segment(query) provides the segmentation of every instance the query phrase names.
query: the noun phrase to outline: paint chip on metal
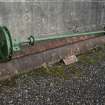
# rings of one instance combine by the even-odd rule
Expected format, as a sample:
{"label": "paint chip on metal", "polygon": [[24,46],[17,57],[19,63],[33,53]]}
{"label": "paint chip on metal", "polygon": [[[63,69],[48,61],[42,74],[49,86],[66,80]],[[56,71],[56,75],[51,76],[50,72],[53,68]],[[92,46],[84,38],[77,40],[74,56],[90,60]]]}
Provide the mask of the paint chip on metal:
{"label": "paint chip on metal", "polygon": [[64,65],[68,65],[74,63],[78,61],[77,57],[74,55],[70,56],[68,56],[63,59],[63,62],[66,64]]}

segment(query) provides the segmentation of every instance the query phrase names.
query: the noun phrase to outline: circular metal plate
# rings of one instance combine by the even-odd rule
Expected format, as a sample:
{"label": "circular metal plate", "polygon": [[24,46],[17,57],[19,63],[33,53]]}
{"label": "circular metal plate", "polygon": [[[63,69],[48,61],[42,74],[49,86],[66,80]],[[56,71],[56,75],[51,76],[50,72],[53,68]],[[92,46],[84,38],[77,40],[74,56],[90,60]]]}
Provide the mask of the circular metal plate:
{"label": "circular metal plate", "polygon": [[10,59],[12,55],[13,51],[12,45],[12,41],[11,36],[8,29],[4,26],[5,27],[0,27],[0,61],[5,61]]}

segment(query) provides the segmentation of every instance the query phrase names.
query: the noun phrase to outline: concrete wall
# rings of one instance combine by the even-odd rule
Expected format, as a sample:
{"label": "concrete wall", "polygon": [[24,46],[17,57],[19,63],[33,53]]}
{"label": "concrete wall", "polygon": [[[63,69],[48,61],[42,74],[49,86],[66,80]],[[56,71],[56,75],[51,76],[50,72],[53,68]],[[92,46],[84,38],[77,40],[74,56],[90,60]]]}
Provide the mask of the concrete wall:
{"label": "concrete wall", "polygon": [[10,30],[12,34],[12,36],[18,36],[24,38],[27,36],[32,35],[40,35],[50,33],[58,33],[71,31],[75,32],[80,31],[80,32],[87,31],[91,31],[98,30],[102,29],[105,24],[105,2],[101,0],[30,0],[32,1],[27,0],[23,0],[19,2],[18,2],[15,0],[10,0],[10,2],[8,1],[9,2],[6,1],[0,2],[0,25],[6,25]]}
{"label": "concrete wall", "polygon": [[[0,25],[5,25],[9,28],[11,32],[13,37],[17,36],[23,38],[32,34],[39,35],[50,33],[58,33],[71,31],[75,32],[79,31],[81,32],[85,31],[102,30],[104,25],[105,25],[105,5],[104,1],[100,0],[48,0],[30,0],[32,1],[28,0],[27,1],[23,0],[19,2],[16,1],[18,0],[8,0],[12,2],[3,1],[4,2],[0,2]],[[40,44],[35,44],[35,46],[28,48],[28,50],[24,49],[24,52],[22,49],[22,54],[20,54],[16,57],[19,59],[12,59],[11,61],[3,63],[0,63],[0,80],[3,79],[10,78],[10,76],[13,76],[20,72],[28,71],[39,67],[44,63],[51,64],[56,62],[68,55],[78,54],[83,53],[83,52],[95,47],[98,45],[105,44],[105,36],[103,36],[96,38],[92,38],[92,39],[79,42],[76,41],[78,40],[72,39],[67,40],[63,41],[63,40],[53,42],[49,41],[49,44],[47,41],[44,45],[42,42],[40,46]],[[65,46],[59,47],[61,48],[53,49],[53,47],[59,45],[63,45],[61,44],[65,44]],[[33,51],[38,51],[39,50],[45,50],[41,53],[36,53]],[[70,45],[71,41],[75,40],[76,43]],[[51,48],[52,46],[52,49],[48,50],[45,52],[46,48]],[[22,56],[26,54],[31,56]],[[33,52],[33,54],[29,55],[31,54],[28,53]],[[70,43],[68,44],[66,45],[66,43]]]}

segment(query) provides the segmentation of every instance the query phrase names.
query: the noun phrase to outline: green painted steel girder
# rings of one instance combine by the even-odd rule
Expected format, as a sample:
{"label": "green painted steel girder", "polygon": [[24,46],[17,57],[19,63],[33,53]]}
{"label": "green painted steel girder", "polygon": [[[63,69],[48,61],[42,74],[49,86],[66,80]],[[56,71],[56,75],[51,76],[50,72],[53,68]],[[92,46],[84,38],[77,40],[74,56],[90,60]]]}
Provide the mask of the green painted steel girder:
{"label": "green painted steel girder", "polygon": [[12,57],[13,53],[21,50],[21,46],[24,45],[28,45],[26,44],[31,45],[33,45],[38,42],[43,41],[52,40],[66,38],[72,37],[87,36],[93,35],[97,36],[98,34],[98,36],[103,35],[105,35],[105,31],[103,29],[102,31],[88,32],[78,33],[66,32],[62,34],[58,34],[46,36],[41,35],[43,36],[31,36],[26,39],[28,40],[21,40],[17,38],[16,39],[12,39],[11,35],[7,27],[3,26],[0,26],[0,60],[2,61],[6,61],[10,59]]}

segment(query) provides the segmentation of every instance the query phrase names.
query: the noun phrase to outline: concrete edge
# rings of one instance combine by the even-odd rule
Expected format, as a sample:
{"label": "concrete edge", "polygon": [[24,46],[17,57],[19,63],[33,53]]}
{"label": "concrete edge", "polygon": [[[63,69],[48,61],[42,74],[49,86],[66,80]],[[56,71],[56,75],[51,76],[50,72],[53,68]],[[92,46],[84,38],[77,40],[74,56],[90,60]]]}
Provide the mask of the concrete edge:
{"label": "concrete edge", "polygon": [[43,63],[52,64],[53,64],[59,61],[64,58],[64,57],[70,55],[68,56],[73,55],[78,55],[78,54],[86,52],[86,51],[103,44],[105,44],[105,36],[100,36],[102,37],[98,37],[91,39],[82,41],[77,43],[71,44],[61,47],[53,49],[48,50],[44,52],[39,53],[27,56],[16,59],[14,59],[10,61],[5,63],[1,63],[0,66],[0,80],[3,80],[9,78],[18,74],[21,72],[27,72],[38,68],[42,66]]}

